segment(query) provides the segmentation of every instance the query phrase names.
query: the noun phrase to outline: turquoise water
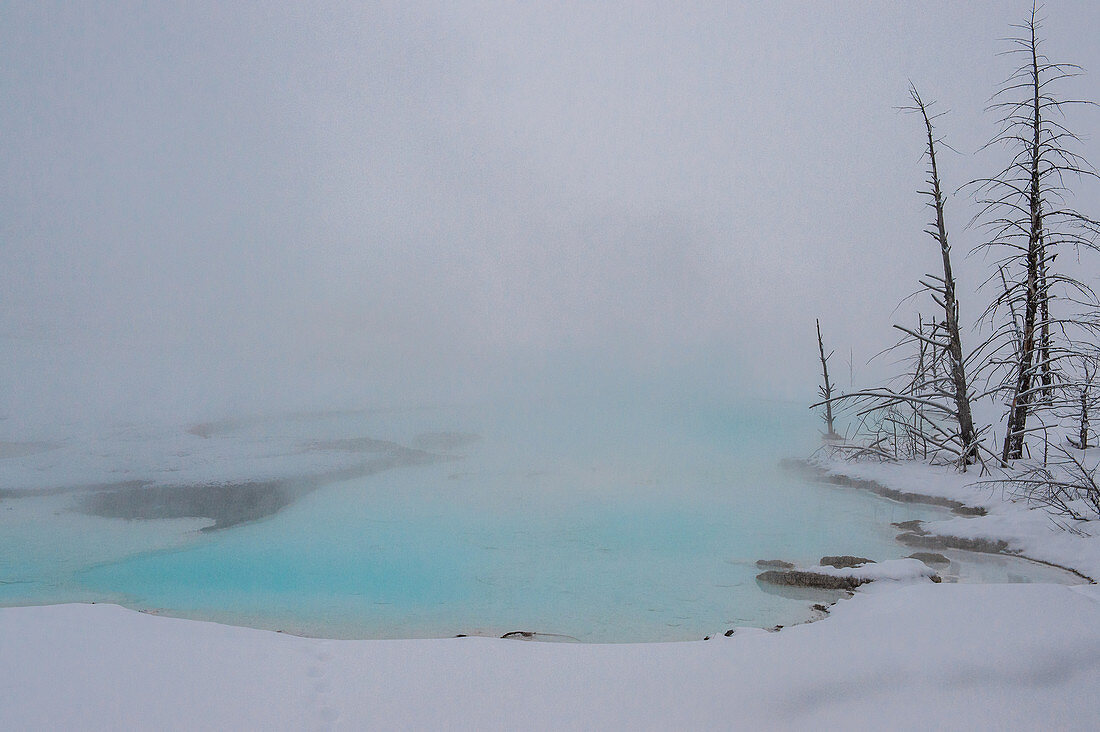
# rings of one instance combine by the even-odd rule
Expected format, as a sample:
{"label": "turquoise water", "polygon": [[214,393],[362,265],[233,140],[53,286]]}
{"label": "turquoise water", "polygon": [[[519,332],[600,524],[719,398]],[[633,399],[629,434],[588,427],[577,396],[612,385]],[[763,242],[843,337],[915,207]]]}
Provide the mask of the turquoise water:
{"label": "turquoise water", "polygon": [[587,403],[352,413],[235,423],[201,445],[216,450],[219,439],[271,444],[305,443],[319,435],[369,436],[414,445],[420,432],[457,431],[480,435],[477,441],[449,451],[446,462],[406,467],[324,485],[276,514],[254,522],[215,532],[199,532],[202,520],[120,520],[71,512],[72,494],[6,499],[0,509],[0,603],[19,604],[95,599],[171,614],[335,637],[429,637],[522,630],[568,635],[584,641],[656,641],[700,638],[737,625],[771,626],[806,619],[812,599],[771,594],[756,583],[756,559],[776,558],[815,563],[822,554],[855,554],[881,559],[903,557],[911,551],[895,543],[891,521],[943,516],[938,509],[901,505],[860,492],[809,484],[778,467],[780,457],[807,454],[814,445],[816,423],[803,408],[785,403],[605,405]]}

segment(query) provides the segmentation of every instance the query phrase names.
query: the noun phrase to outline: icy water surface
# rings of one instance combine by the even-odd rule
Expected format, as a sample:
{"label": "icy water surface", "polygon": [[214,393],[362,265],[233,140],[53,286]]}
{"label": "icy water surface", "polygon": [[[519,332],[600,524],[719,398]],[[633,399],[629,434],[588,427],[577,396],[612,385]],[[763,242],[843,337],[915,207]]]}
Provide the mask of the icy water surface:
{"label": "icy water surface", "polygon": [[[523,631],[560,634],[586,641],[653,641],[701,638],[737,625],[771,626],[807,619],[812,598],[775,594],[757,584],[755,560],[770,557],[814,564],[822,554],[854,554],[884,560],[911,552],[894,541],[893,521],[944,516],[942,509],[899,504],[858,491],[812,484],[778,467],[779,458],[812,450],[816,423],[802,407],[781,403],[616,405],[545,403],[488,408],[304,414],[171,427],[131,426],[110,437],[15,453],[0,463],[7,488],[0,496],[0,603],[25,604],[79,600],[115,601],[140,609],[332,637],[398,638]],[[1054,579],[1054,570],[990,561],[959,576],[989,580]],[[232,506],[218,505],[219,486],[232,495]],[[74,463],[83,467],[84,481],[74,481]]]}

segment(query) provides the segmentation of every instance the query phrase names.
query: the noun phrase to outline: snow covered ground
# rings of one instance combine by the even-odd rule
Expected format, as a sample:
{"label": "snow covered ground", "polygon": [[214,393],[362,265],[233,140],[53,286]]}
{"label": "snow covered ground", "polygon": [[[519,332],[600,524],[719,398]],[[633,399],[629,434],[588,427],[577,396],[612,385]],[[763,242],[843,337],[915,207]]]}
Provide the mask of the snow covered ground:
{"label": "snow covered ground", "polygon": [[[772,633],[751,629],[691,643],[597,645],[541,643],[481,638],[393,641],[331,641],[143,614],[110,605],[63,605],[0,609],[0,728],[7,729],[359,729],[363,728],[560,729],[858,728],[873,729],[1095,729],[1100,712],[1100,592],[1098,585],[1004,584],[933,584],[916,572],[909,581],[890,572],[894,581],[872,583],[836,606],[825,620]],[[927,526],[936,532],[1007,539],[1011,548],[1097,576],[1100,572],[1098,537],[1060,532],[1042,512],[963,487],[964,479],[925,468],[844,465],[845,469],[899,488],[953,497],[989,508],[988,517],[952,519]]]}
{"label": "snow covered ground", "polygon": [[400,641],[326,641],[221,625],[151,616],[103,604],[0,609],[0,727],[7,729],[629,729],[829,728],[900,729],[1095,729],[1100,710],[1100,595],[1094,586],[928,584],[872,587],[840,605],[829,619],[772,633],[745,629],[707,642],[604,645],[555,644],[479,638]]}

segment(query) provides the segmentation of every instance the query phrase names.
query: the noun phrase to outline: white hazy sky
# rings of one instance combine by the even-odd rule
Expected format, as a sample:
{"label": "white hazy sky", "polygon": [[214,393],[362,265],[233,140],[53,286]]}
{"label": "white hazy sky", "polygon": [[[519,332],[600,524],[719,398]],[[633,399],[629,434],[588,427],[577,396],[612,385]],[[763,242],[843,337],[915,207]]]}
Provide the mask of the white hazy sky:
{"label": "white hazy sky", "polygon": [[[891,340],[892,309],[938,256],[924,235],[922,132],[918,119],[898,112],[910,78],[948,114],[939,128],[961,155],[944,151],[941,172],[949,189],[996,168],[1002,153],[972,154],[994,131],[984,103],[1013,66],[999,40],[1030,11],[1030,2],[440,3],[59,3],[43,1],[0,3],[0,411],[18,423],[70,414],[185,413],[187,417],[274,404],[363,404],[474,398],[585,380],[687,384],[693,391],[812,398],[816,371],[813,319],[821,316],[846,386],[849,345],[859,371],[868,357]],[[1048,54],[1092,72],[1065,87],[1067,94],[1100,99],[1100,2],[1049,2],[1044,10]],[[964,194],[949,200],[949,225],[960,255],[978,241],[965,227],[974,209]],[[1088,139],[1082,151],[1100,164],[1100,112],[1081,110],[1070,123]],[[982,263],[973,259],[961,267],[964,318],[980,307],[970,289]],[[1083,187],[1080,207],[1097,211],[1097,186]]]}

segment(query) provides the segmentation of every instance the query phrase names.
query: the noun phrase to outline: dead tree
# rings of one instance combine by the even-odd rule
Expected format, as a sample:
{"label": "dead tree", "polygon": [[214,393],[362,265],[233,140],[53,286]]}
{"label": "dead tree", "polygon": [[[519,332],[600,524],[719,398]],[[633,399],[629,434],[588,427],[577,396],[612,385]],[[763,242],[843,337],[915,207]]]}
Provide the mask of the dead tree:
{"label": "dead tree", "polygon": [[1084,378],[1079,387],[1079,425],[1077,447],[1082,450],[1086,450],[1089,446],[1088,442],[1089,426],[1089,407],[1093,383],[1096,373],[1095,364],[1090,368],[1087,363],[1084,369]]}
{"label": "dead tree", "polygon": [[838,447],[848,456],[890,460],[907,459],[927,459],[934,462],[956,464],[961,471],[966,469],[966,456],[975,445],[975,459],[981,460],[983,430],[977,430],[971,442],[963,442],[959,433],[957,407],[949,397],[945,381],[950,382],[945,362],[950,357],[944,348],[930,346],[943,340],[943,324],[921,318],[915,327],[894,326],[905,334],[899,342],[879,354],[903,353],[898,363],[905,370],[886,386],[840,394],[811,406],[816,408],[831,403],[849,409],[856,424],[854,441]]}
{"label": "dead tree", "polygon": [[[921,283],[944,312],[942,337],[937,339],[935,329],[926,342],[932,346],[934,356],[937,349],[947,353],[949,374],[942,378],[936,373],[934,358],[930,385],[935,392],[942,393],[954,402],[960,442],[963,447],[961,458],[963,465],[973,463],[978,457],[978,449],[971,408],[964,355],[959,326],[959,311],[944,212],[944,200],[937,165],[934,127],[926,105],[914,85],[910,85],[910,94],[914,104],[910,111],[919,112],[923,120],[927,137],[928,175],[928,189],[920,192],[929,198],[928,204],[934,211],[934,222],[926,232],[939,244],[942,262],[943,276],[930,275]],[[924,337],[910,333],[924,341]]]}
{"label": "dead tree", "polygon": [[820,326],[820,320],[816,319],[816,324],[820,358],[823,375],[823,383],[819,387],[819,392],[824,400],[825,412],[823,416],[826,424],[826,432],[824,436],[826,440],[836,440],[840,439],[834,428],[834,421],[832,403],[833,388],[828,374],[827,361],[834,353],[825,354]]}
{"label": "dead tree", "polygon": [[1078,378],[1066,387],[1067,396],[1065,400],[1066,414],[1072,421],[1076,435],[1067,437],[1067,441],[1075,448],[1085,450],[1089,449],[1090,419],[1090,412],[1096,400],[1095,383],[1100,362],[1100,357],[1093,355],[1081,356],[1078,362]]}
{"label": "dead tree", "polygon": [[944,200],[936,154],[938,141],[935,135],[932,116],[916,89],[909,86],[913,105],[904,109],[921,114],[926,140],[925,154],[929,161],[927,189],[922,191],[933,211],[933,221],[925,231],[939,244],[943,276],[929,274],[919,281],[924,291],[928,292],[942,314],[926,322],[919,316],[916,328],[894,325],[905,337],[885,352],[902,350],[911,366],[911,376],[897,388],[884,387],[853,392],[831,398],[823,393],[825,407],[836,401],[854,406],[860,427],[857,431],[868,445],[893,458],[944,460],[948,458],[962,470],[981,459],[981,432],[975,428],[971,407],[971,395],[967,378],[967,358],[964,354],[959,325],[959,309],[944,210]]}
{"label": "dead tree", "polygon": [[[1022,62],[991,99],[989,109],[1000,114],[999,131],[987,146],[1000,145],[1013,153],[1009,164],[996,175],[971,182],[978,192],[981,209],[976,219],[982,221],[990,235],[978,248],[999,253],[995,265],[1005,277],[1004,285],[984,314],[994,324],[1002,310],[1011,309],[1019,318],[1010,329],[994,325],[987,347],[991,393],[1006,395],[1008,409],[1007,426],[1001,457],[1002,463],[1022,457],[1029,416],[1042,398],[1048,398],[1056,385],[1059,361],[1075,352],[1069,331],[1084,322],[1069,313],[1059,318],[1052,314],[1051,302],[1056,296],[1070,303],[1093,305],[1097,299],[1089,285],[1053,268],[1058,248],[1095,248],[1100,225],[1065,205],[1067,179],[1082,176],[1097,177],[1095,170],[1069,148],[1080,140],[1062,122],[1068,106],[1092,103],[1054,96],[1051,86],[1080,74],[1078,66],[1051,62],[1040,50],[1038,11],[1034,6],[1027,22],[1015,27],[1019,32],[1007,54],[1021,57]],[[1060,333],[1063,343],[1055,344],[1054,333]]]}

